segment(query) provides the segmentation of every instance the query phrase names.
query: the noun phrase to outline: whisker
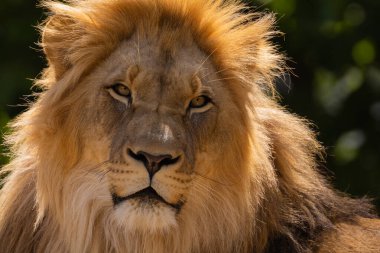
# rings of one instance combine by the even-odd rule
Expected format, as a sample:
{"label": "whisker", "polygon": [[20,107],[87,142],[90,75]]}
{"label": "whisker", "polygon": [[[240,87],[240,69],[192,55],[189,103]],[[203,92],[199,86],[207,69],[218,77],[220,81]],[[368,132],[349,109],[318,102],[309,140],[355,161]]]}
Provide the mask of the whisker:
{"label": "whisker", "polygon": [[106,160],[87,169],[86,170],[86,174],[85,174],[86,176],[91,173],[97,174],[103,172],[101,171],[97,170],[106,164],[110,162],[110,159],[107,160]]}
{"label": "whisker", "polygon": [[229,70],[229,68],[226,68],[222,69],[216,72],[210,72],[205,75],[201,77],[202,79],[207,77],[208,76],[212,74],[219,74],[225,71]]}
{"label": "whisker", "polygon": [[223,199],[224,195],[209,184],[206,183],[201,181],[197,181],[194,185],[193,187],[195,195],[196,197],[198,194],[202,195],[207,194],[209,198],[219,200]]}
{"label": "whisker", "polygon": [[213,188],[209,186],[211,185],[208,185],[200,181],[196,181],[195,185],[194,183],[194,189],[196,190],[200,190],[203,194],[203,192],[207,192],[212,195],[217,195],[218,191]]}
{"label": "whisker", "polygon": [[137,48],[138,60],[138,64],[141,65],[140,50],[140,45],[139,34],[137,31]]}
{"label": "whisker", "polygon": [[197,75],[202,67],[206,62],[213,54],[216,50],[216,47],[201,63],[198,67],[195,73],[193,74],[196,75]]}
{"label": "whisker", "polygon": [[205,176],[197,172],[194,172],[194,174],[200,177],[205,179],[219,184],[225,186],[229,186],[229,187],[234,185],[236,184],[228,184],[220,182],[219,181]]}
{"label": "whisker", "polygon": [[225,77],[227,78],[214,79],[206,82],[208,83],[217,82],[218,81],[229,80],[238,79],[235,77]]}
{"label": "whisker", "polygon": [[103,181],[104,177],[112,170],[107,169],[109,170],[105,170],[101,176],[100,177],[100,181],[99,179],[100,182]]}

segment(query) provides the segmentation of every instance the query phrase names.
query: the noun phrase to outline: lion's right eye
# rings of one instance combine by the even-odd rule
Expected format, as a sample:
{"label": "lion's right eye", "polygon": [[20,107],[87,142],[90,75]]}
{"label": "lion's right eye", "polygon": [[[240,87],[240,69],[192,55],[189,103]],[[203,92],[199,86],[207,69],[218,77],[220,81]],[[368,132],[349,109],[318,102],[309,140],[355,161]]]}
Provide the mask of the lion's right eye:
{"label": "lion's right eye", "polygon": [[131,90],[124,84],[120,82],[118,82],[114,84],[107,87],[106,88],[110,95],[115,99],[121,102],[129,105],[131,103],[132,95]]}
{"label": "lion's right eye", "polygon": [[205,106],[210,103],[211,99],[208,97],[204,95],[200,96],[199,96],[191,100],[189,107],[192,108],[201,108]]}
{"label": "lion's right eye", "polygon": [[117,83],[115,84],[110,87],[117,95],[129,98],[131,94],[131,92],[129,88],[125,85],[121,83]]}

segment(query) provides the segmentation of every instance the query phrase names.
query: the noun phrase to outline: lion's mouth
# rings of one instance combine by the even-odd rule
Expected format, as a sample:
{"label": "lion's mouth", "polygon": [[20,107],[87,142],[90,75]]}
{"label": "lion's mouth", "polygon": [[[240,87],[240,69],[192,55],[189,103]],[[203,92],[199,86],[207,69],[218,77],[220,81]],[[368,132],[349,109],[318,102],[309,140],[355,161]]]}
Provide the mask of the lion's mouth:
{"label": "lion's mouth", "polygon": [[133,194],[123,197],[119,196],[115,193],[112,193],[112,199],[115,206],[116,206],[127,200],[136,199],[137,199],[144,203],[153,205],[161,202],[179,211],[184,203],[172,204],[168,202],[157,193],[151,186],[148,187]]}

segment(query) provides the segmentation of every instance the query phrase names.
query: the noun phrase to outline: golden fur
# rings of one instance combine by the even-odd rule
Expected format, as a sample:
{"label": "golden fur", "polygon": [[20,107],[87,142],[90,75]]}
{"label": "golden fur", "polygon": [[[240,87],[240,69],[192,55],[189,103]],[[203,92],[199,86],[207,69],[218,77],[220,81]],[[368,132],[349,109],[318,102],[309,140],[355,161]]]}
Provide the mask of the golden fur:
{"label": "golden fur", "polygon": [[[41,27],[43,48],[49,63],[37,85],[44,89],[34,104],[12,123],[13,132],[7,139],[13,155],[11,163],[3,169],[8,174],[0,196],[0,252],[73,252],[159,252],[374,252],[379,252],[380,226],[366,200],[355,200],[333,190],[316,168],[323,151],[306,121],[285,111],[276,103],[273,80],[281,74],[285,61],[269,40],[278,33],[273,29],[274,19],[272,14],[247,13],[244,6],[235,0],[70,0],[66,4],[48,1],[42,2],[52,13]],[[128,153],[140,149],[155,154],[169,154],[179,159],[149,177],[142,163]],[[150,184],[168,204],[127,200],[118,205],[112,196],[129,196]],[[128,101],[114,93],[108,86],[116,82],[127,83],[133,96]],[[211,96],[213,102],[202,108],[185,108],[193,98],[205,94]]]}

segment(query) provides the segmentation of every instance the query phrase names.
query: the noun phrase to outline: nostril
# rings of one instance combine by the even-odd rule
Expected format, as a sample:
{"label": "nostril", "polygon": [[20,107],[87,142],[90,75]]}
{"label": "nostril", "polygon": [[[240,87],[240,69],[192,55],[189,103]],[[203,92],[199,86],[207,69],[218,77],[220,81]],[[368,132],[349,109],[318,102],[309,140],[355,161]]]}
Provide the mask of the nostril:
{"label": "nostril", "polygon": [[141,161],[145,164],[147,162],[148,162],[145,156],[139,152],[137,154],[132,151],[133,150],[128,149],[128,155],[135,159],[136,160]]}
{"label": "nostril", "polygon": [[160,166],[175,164],[179,159],[179,156],[173,159],[170,155],[170,158],[166,158],[160,161]]}

